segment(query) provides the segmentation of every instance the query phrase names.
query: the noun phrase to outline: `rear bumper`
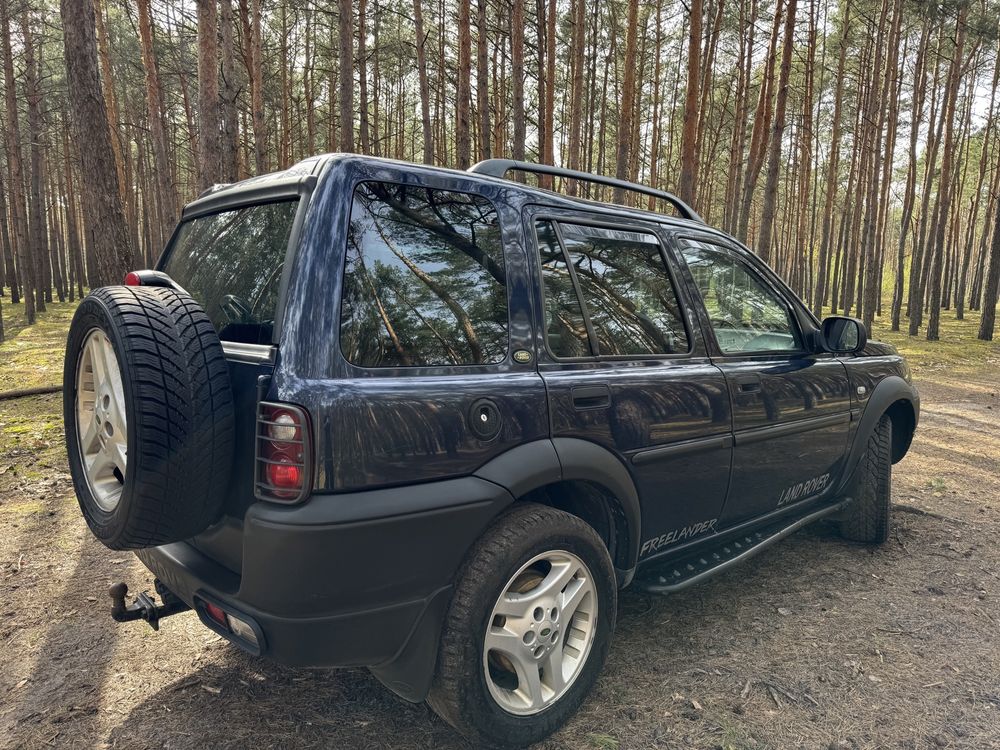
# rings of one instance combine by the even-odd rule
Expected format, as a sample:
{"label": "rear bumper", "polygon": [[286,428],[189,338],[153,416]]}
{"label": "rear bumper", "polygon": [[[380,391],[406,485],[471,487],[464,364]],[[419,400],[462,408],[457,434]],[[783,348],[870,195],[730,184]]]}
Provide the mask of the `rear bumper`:
{"label": "rear bumper", "polygon": [[[470,477],[414,486],[339,495],[316,495],[300,507],[282,507],[259,502],[248,510],[243,523],[242,571],[235,573],[186,542],[138,551],[138,558],[178,597],[193,607],[200,596],[253,621],[261,630],[260,653],[285,664],[304,667],[383,666],[405,657],[408,645],[433,653],[452,582],[466,552],[490,522],[513,499],[505,489],[482,479]],[[413,644],[415,632],[434,643]]]}

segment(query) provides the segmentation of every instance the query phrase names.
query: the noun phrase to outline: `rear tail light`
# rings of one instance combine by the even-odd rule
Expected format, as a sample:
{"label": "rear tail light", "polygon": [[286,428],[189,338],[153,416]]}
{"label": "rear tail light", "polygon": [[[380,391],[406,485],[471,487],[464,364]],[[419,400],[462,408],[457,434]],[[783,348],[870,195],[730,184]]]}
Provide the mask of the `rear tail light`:
{"label": "rear tail light", "polygon": [[260,499],[289,504],[300,502],[306,497],[311,487],[312,451],[308,416],[304,410],[295,405],[261,402],[258,408],[256,435],[255,496]]}

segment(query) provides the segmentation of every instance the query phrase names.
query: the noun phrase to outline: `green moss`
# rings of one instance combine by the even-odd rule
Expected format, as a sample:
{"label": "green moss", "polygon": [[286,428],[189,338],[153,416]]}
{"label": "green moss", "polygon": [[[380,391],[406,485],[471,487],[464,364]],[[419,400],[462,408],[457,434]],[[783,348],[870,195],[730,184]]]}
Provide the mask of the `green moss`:
{"label": "green moss", "polygon": [[0,391],[55,385],[60,385],[62,378],[62,362],[67,330],[78,303],[48,303],[46,312],[36,314],[36,323],[30,327],[25,324],[23,304],[10,305],[9,294],[2,299],[5,331],[5,341],[0,344]]}

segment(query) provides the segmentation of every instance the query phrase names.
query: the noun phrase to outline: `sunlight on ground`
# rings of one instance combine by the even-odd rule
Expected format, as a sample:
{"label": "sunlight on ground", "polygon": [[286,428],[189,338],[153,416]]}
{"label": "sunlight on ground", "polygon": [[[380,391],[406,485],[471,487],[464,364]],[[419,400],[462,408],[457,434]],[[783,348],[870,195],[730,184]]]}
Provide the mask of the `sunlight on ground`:
{"label": "sunlight on ground", "polygon": [[48,303],[46,312],[37,314],[35,326],[25,326],[23,304],[11,305],[8,293],[0,301],[3,306],[3,316],[6,340],[0,346],[0,391],[61,384],[62,377],[62,360],[67,331],[77,303]]}

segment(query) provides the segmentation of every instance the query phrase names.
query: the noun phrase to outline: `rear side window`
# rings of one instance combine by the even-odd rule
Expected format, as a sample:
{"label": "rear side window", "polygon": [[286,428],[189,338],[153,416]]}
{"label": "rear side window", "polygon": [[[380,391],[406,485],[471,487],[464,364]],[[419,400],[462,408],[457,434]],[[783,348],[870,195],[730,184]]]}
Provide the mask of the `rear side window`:
{"label": "rear side window", "polygon": [[488,200],[471,194],[386,183],[365,182],[355,190],[348,235],[341,314],[341,348],[348,362],[364,367],[467,365],[498,363],[505,359],[508,348],[508,315],[506,277],[500,228],[496,210]]}
{"label": "rear side window", "polygon": [[222,340],[247,343],[270,343],[277,306],[280,282],[290,235],[298,204],[298,199],[248,206],[188,220],[181,224],[163,269],[198,301],[214,324]]}
{"label": "rear side window", "polygon": [[663,260],[658,239],[649,233],[558,222],[544,221],[537,224],[545,296],[547,339],[550,350],[556,357],[665,355],[688,352],[689,344],[677,297]]}

